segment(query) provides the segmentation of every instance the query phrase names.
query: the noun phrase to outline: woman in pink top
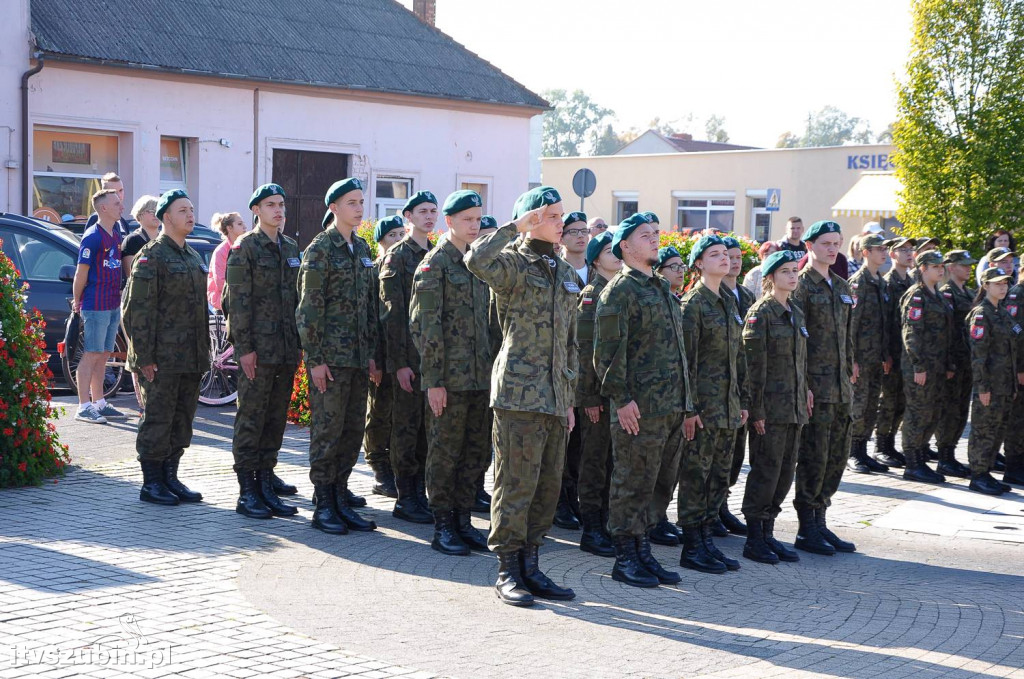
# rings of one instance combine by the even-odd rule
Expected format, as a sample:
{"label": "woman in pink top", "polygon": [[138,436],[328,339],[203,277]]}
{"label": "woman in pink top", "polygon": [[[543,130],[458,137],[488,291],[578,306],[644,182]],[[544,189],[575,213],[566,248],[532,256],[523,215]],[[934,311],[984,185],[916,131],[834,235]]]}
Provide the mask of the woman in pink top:
{"label": "woman in pink top", "polygon": [[217,310],[221,310],[221,296],[225,281],[229,251],[237,238],[246,232],[247,228],[239,212],[215,213],[211,219],[211,228],[220,231],[226,239],[214,250],[209,268],[208,277],[207,294],[209,303]]}

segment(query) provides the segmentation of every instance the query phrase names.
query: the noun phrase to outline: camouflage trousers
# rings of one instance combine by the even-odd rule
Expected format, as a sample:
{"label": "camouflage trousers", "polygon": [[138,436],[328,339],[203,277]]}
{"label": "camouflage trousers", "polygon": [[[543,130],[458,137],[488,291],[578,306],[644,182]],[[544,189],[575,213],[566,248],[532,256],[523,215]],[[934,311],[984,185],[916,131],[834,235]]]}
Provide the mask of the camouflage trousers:
{"label": "camouflage trousers", "polygon": [[435,417],[428,404],[425,409],[428,449],[425,470],[425,481],[431,510],[447,511],[457,509],[470,511],[475,501],[477,479],[482,471],[486,470],[490,457],[490,429],[487,414],[489,393],[485,391],[471,391],[459,392],[447,391],[447,404],[440,417]]}
{"label": "camouflage trousers", "polygon": [[[990,471],[995,463],[996,455],[1009,429],[1010,416],[1013,408],[1013,396],[999,396],[992,394],[989,406],[983,406],[976,395],[973,399],[971,413],[971,429],[968,442],[968,460],[972,475],[984,474]],[[1019,428],[1021,423],[1017,422],[1014,428]]]}
{"label": "camouflage trousers", "polygon": [[[573,408],[576,425],[570,433],[567,444],[562,483],[563,492],[570,494],[578,494],[578,483],[580,472],[581,457],[582,453],[580,420],[586,416],[582,409]],[[577,499],[570,497],[571,501]]]}
{"label": "camouflage trousers", "polygon": [[735,446],[736,429],[706,427],[697,429],[694,439],[684,443],[678,475],[678,524],[685,527],[699,524],[717,518],[722,504],[725,500],[729,485],[729,478]]}
{"label": "camouflage trousers", "polygon": [[495,408],[492,435],[494,451],[494,484],[491,508],[491,528],[488,540],[489,547],[496,553],[509,553],[518,551],[528,545],[542,545],[545,534],[551,527],[559,495],[568,432],[567,419],[546,414],[507,410]]}
{"label": "camouflage trousers", "polygon": [[682,423],[683,413],[640,419],[640,433],[635,436],[624,431],[618,423],[611,424],[611,432],[613,467],[610,481],[608,531],[613,536],[639,536],[655,526],[659,519],[654,498],[655,489],[662,466],[663,459],[678,459],[683,443]]}
{"label": "camouflage trousers", "polygon": [[955,446],[963,434],[969,417],[973,384],[973,372],[968,364],[958,368],[953,378],[945,381],[943,391],[938,424],[935,433],[937,447],[941,448]]}
{"label": "camouflage trousers", "polygon": [[364,446],[366,462],[372,466],[380,461],[390,462],[389,450],[392,427],[393,377],[390,373],[384,373],[379,386],[369,383],[364,439]]}
{"label": "camouflage trousers", "polygon": [[255,379],[249,380],[243,372],[239,377],[237,402],[238,410],[235,417],[232,450],[234,461],[234,471],[270,470],[275,467],[287,422],[287,413],[290,402],[296,368],[296,364],[270,364],[258,363]]}
{"label": "camouflage trousers", "polygon": [[424,420],[424,410],[426,402],[425,393],[421,387],[421,377],[417,374],[412,382],[413,393],[410,393],[401,388],[396,377],[392,374],[392,425],[390,441],[390,459],[395,475],[403,477],[414,477],[424,471],[427,452],[426,436]]}
{"label": "camouflage trousers", "polygon": [[800,446],[802,425],[765,422],[765,435],[759,435],[751,429],[750,444],[750,470],[747,477],[742,507],[742,512],[748,521],[773,519],[781,512],[782,504],[792,485]]}
{"label": "camouflage trousers", "polygon": [[[661,461],[652,496],[651,512],[655,523],[667,518],[667,511],[679,481],[680,469],[680,461],[686,445],[685,437],[681,437],[678,448],[667,447],[662,453]],[[619,427],[616,423],[613,427]]]}
{"label": "camouflage trousers", "polygon": [[192,440],[192,426],[198,402],[201,373],[177,373],[156,371],[152,383],[139,375],[139,383],[146,408],[138,426],[136,446],[139,461],[161,461],[180,458]]}
{"label": "camouflage trousers", "polygon": [[832,497],[838,488],[849,456],[851,421],[849,404],[835,403],[815,403],[808,424],[804,425],[801,433],[796,472],[794,505],[797,509],[808,508],[820,509],[830,506]]}
{"label": "camouflage trousers", "polygon": [[856,440],[868,440],[875,428],[880,408],[880,397],[882,390],[882,383],[885,375],[883,366],[879,363],[859,364],[859,373],[857,382],[853,386],[853,400],[851,408],[852,425],[851,430],[851,439]]}
{"label": "camouflage trousers", "polygon": [[890,435],[895,436],[901,425],[905,412],[906,404],[903,386],[903,375],[898,361],[895,360],[888,376],[883,374],[881,385],[881,396],[877,413],[876,434],[884,436]]}
{"label": "camouflage trousers", "polygon": [[576,426],[580,432],[579,499],[581,513],[603,515],[608,512],[611,473],[612,467],[612,449],[609,404],[606,399],[603,404],[604,408],[597,423],[592,423],[583,408],[579,408],[580,417],[577,421]]}
{"label": "camouflage trousers", "polygon": [[1008,464],[1017,466],[1024,463],[1024,425],[1024,392],[1018,392],[1012,403],[1009,422],[1014,423],[1014,427],[1008,425],[1004,439],[1004,452]]}
{"label": "camouflage trousers", "polygon": [[310,381],[310,397],[311,419],[309,452],[310,470],[310,480],[315,485],[326,485],[347,479],[357,461],[364,432],[366,402],[369,378],[366,369],[331,367],[330,371],[334,379],[327,381],[327,390],[321,394]]}
{"label": "camouflage trousers", "polygon": [[738,480],[742,467],[746,452],[748,438],[753,437],[753,432],[746,423],[737,430],[729,476],[729,487],[734,486]]}
{"label": "camouflage trousers", "polygon": [[906,403],[902,433],[902,444],[904,451],[913,451],[927,446],[939,423],[941,402],[946,386],[946,376],[944,372],[928,372],[924,387],[914,382],[912,368],[904,368],[904,391]]}

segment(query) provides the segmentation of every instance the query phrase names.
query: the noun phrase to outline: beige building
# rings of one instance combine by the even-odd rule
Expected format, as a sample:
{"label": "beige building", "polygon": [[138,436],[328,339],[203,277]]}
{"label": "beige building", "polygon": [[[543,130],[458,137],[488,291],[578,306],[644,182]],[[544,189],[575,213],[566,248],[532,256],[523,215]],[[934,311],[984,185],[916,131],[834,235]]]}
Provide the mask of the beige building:
{"label": "beige building", "polygon": [[596,192],[585,201],[585,213],[617,223],[635,211],[653,211],[659,216],[663,229],[696,229],[710,227],[739,233],[762,241],[780,239],[788,216],[800,216],[807,225],[821,219],[833,219],[841,224],[848,237],[859,232],[867,221],[879,220],[888,231],[899,225],[895,218],[895,182],[889,157],[892,148],[888,144],[818,148],[738,150],[614,155],[610,156],[542,159],[542,182],[560,190],[567,210],[578,210],[581,203],[572,190],[573,174],[585,167],[596,174]]}

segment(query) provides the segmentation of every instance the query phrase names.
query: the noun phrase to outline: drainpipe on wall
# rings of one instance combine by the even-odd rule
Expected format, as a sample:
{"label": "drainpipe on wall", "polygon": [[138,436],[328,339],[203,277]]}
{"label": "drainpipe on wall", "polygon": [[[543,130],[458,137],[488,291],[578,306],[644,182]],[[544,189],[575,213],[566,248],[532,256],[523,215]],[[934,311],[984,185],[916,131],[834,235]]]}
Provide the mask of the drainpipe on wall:
{"label": "drainpipe on wall", "polygon": [[44,68],[44,57],[42,52],[34,52],[33,57],[37,62],[36,66],[23,73],[21,82],[22,106],[21,136],[22,140],[21,157],[22,195],[22,214],[30,215],[30,189],[29,148],[30,139],[29,106],[29,79]]}
{"label": "drainpipe on wall", "polygon": [[253,190],[259,185],[259,119],[259,99],[260,92],[259,88],[255,88],[253,94]]}

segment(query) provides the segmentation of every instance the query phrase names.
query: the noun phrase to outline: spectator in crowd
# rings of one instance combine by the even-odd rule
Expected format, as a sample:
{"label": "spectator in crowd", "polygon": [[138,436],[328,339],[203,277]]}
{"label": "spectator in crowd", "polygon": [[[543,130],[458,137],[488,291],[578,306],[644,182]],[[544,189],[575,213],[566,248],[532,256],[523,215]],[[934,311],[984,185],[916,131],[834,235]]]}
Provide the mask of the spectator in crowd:
{"label": "spectator in crowd", "polygon": [[138,199],[132,208],[131,213],[134,220],[139,223],[139,228],[134,230],[124,239],[121,250],[122,262],[122,269],[125,281],[130,273],[133,261],[135,257],[145,244],[159,236],[160,222],[155,215],[158,197],[151,195],[144,195]]}
{"label": "spectator in crowd", "polygon": [[588,226],[589,232],[589,236],[591,239],[604,232],[608,229],[606,221],[599,217],[594,217],[589,220]]}
{"label": "spectator in crowd", "polygon": [[863,264],[860,249],[861,235],[852,237],[848,248],[847,279],[851,277],[860,269]]}
{"label": "spectator in crowd", "polygon": [[238,211],[229,213],[215,213],[211,218],[211,228],[218,231],[223,235],[225,240],[220,243],[214,251],[211,260],[208,274],[207,297],[210,305],[221,311],[221,298],[226,276],[228,255],[230,250],[237,238],[247,231],[246,225]]}
{"label": "spectator in crowd", "polygon": [[762,294],[762,283],[763,279],[762,266],[767,257],[780,250],[777,242],[766,241],[759,246],[758,253],[759,258],[762,263],[748,271],[743,280],[743,285],[753,293],[756,298],[760,298]]}
{"label": "spectator in crowd", "polygon": [[[107,172],[101,179],[101,190],[113,190],[117,195],[121,205],[122,213],[124,208],[124,186],[120,177],[114,172]],[[129,223],[119,214],[114,227],[119,234],[122,241],[128,236],[131,230]],[[98,220],[98,214],[95,210],[88,219],[86,229],[96,224]]]}
{"label": "spectator in crowd", "polygon": [[[1020,270],[1019,259],[1015,252],[1016,248],[1014,239],[1011,233],[1004,229],[996,229],[993,233],[989,235],[985,242],[985,252],[989,253],[996,248],[1005,248],[1010,251],[1014,251],[1013,263],[1011,275],[1015,281]],[[979,288],[981,288],[981,277],[983,272],[992,265],[990,257],[986,254],[979,262],[976,268],[976,275]],[[1006,262],[1002,262],[1002,266],[1006,269]]]}
{"label": "spectator in crowd", "polygon": [[786,236],[776,243],[778,249],[806,253],[806,246],[802,239],[804,228],[801,218],[797,216],[793,216],[788,219],[786,225]]}

